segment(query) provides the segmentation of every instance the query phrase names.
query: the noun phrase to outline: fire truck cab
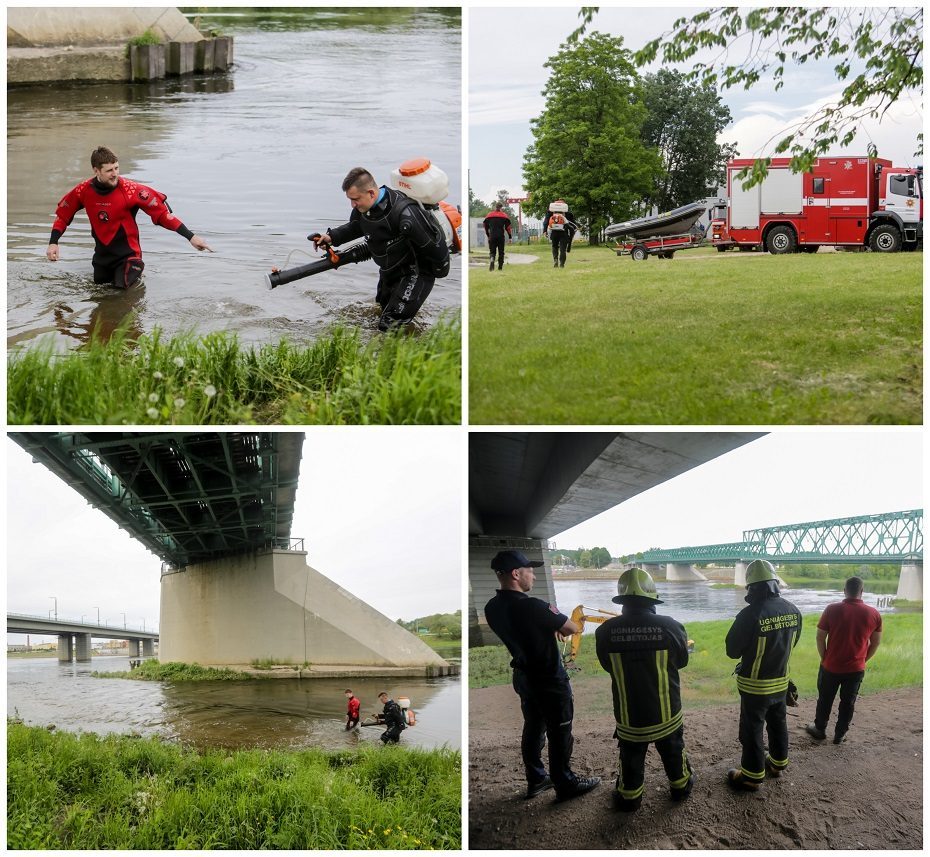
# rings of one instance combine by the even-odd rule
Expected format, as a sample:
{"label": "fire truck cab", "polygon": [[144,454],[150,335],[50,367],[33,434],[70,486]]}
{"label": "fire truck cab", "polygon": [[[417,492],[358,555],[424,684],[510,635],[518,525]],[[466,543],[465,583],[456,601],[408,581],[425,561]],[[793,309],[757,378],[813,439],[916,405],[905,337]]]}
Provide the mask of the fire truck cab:
{"label": "fire truck cab", "polygon": [[818,159],[809,173],[793,173],[786,158],[773,159],[767,176],[760,184],[744,190],[740,179],[734,178],[743,168],[752,165],[752,159],[735,159],[727,167],[728,206],[725,219],[718,219],[711,224],[712,243],[720,248],[766,248],[770,253],[815,252],[821,246],[865,248],[878,252],[922,249],[923,196],[922,191],[922,168],[901,168],[884,159],[864,157],[827,157]]}

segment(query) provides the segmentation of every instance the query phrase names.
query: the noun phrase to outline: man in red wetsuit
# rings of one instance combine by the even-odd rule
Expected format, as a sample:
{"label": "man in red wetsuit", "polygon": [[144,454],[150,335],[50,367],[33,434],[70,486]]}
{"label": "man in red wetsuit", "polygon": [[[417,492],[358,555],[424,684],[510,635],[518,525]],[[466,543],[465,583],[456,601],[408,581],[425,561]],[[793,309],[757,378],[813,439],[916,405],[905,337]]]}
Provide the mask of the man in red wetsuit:
{"label": "man in red wetsuit", "polygon": [[78,211],[85,208],[96,245],[92,262],[95,283],[109,283],[121,288],[127,288],[140,280],[144,267],[135,216],[141,209],[158,225],[182,235],[198,250],[211,250],[204,240],[190,231],[172,212],[166,201],[166,196],[151,188],[120,176],[117,156],[106,147],[97,147],[90,157],[95,176],[79,184],[66,194],[58,204],[46,256],[51,261],[59,261],[58,242]]}
{"label": "man in red wetsuit", "polygon": [[816,643],[821,660],[818,678],[818,698],[814,722],[805,729],[815,739],[822,740],[826,738],[826,727],[838,689],[840,698],[833,742],[838,745],[843,742],[852,720],[856,698],[864,675],[865,665],[879,647],[882,630],[882,619],[879,611],[862,601],[863,579],[854,576],[847,580],[844,588],[846,599],[827,606],[818,624]]}
{"label": "man in red wetsuit", "polygon": [[511,220],[502,210],[502,203],[497,202],[483,221],[483,227],[488,238],[490,257],[490,265],[489,270],[493,271],[496,257],[498,262],[498,270],[502,269],[504,261],[505,245],[505,230],[507,239],[512,239]]}
{"label": "man in red wetsuit", "polygon": [[349,731],[358,725],[360,717],[360,700],[355,697],[351,689],[346,689],[345,694],[347,701],[347,720],[345,730]]}

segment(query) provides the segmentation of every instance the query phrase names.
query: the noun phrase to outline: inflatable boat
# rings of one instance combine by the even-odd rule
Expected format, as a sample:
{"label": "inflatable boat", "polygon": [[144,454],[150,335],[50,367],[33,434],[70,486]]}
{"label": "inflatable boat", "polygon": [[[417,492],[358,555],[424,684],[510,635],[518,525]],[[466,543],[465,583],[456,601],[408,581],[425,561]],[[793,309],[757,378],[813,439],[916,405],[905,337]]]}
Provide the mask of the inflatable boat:
{"label": "inflatable boat", "polygon": [[704,213],[707,206],[703,201],[689,204],[667,212],[648,217],[639,218],[616,224],[608,225],[605,230],[605,235],[609,238],[617,238],[622,236],[639,237],[654,237],[687,233]]}

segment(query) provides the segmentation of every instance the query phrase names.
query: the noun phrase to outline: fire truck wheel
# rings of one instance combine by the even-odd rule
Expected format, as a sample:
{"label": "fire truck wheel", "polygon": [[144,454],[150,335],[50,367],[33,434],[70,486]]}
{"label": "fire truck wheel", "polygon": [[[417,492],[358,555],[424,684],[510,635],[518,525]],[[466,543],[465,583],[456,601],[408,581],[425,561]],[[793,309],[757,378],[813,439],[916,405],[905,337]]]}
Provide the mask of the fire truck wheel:
{"label": "fire truck wheel", "polygon": [[892,224],[883,224],[878,226],[872,231],[869,241],[869,245],[872,251],[877,252],[897,252],[901,250],[902,242],[901,234],[897,227]]}
{"label": "fire truck wheel", "polygon": [[794,231],[788,226],[774,226],[768,234],[766,238],[766,249],[773,254],[781,254],[794,253],[797,248],[797,243]]}
{"label": "fire truck wheel", "polygon": [[648,257],[648,253],[645,247],[641,245],[637,245],[632,248],[631,253],[631,258],[635,261],[643,261]]}

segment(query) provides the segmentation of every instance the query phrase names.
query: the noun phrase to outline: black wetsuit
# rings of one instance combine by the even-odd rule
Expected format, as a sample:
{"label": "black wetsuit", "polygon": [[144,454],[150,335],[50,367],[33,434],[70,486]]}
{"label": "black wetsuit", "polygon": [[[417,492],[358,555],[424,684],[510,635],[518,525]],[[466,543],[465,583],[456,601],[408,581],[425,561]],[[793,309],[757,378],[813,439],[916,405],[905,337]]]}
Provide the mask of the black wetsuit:
{"label": "black wetsuit", "polygon": [[382,186],[379,201],[363,214],[354,209],[347,223],[327,230],[334,245],[338,246],[355,239],[365,236],[373,259],[381,270],[375,299],[382,310],[378,328],[385,330],[412,320],[433,288],[435,279],[445,277],[450,270],[450,256],[445,237],[428,212],[401,192]]}
{"label": "black wetsuit", "polygon": [[404,715],[399,705],[393,699],[389,699],[384,705],[383,716],[387,729],[379,738],[386,744],[389,743],[398,743],[402,732],[406,727]]}
{"label": "black wetsuit", "polygon": [[550,240],[554,266],[564,267],[567,252],[569,252],[575,229],[574,222],[574,215],[567,210],[564,214],[565,222],[564,227],[560,229],[550,229],[550,222],[554,212],[547,212],[543,225],[544,234],[548,232]]}

